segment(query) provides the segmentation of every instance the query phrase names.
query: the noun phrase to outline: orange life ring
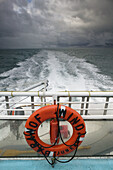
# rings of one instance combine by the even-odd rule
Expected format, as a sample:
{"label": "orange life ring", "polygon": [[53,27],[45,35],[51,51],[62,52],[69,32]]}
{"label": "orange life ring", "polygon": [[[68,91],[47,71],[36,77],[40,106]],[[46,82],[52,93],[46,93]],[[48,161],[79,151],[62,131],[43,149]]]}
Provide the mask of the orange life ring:
{"label": "orange life ring", "polygon": [[[78,112],[69,107],[59,105],[59,109],[57,111],[57,105],[49,105],[51,106],[46,106],[39,109],[34,112],[27,120],[25,125],[25,129],[24,134],[27,142],[30,146],[33,149],[37,152],[42,154],[42,153],[46,155],[47,156],[53,156],[54,152],[56,156],[61,156],[69,153],[75,150],[82,142],[85,136],[86,131],[85,124],[83,119]],[[53,118],[56,118],[56,112],[58,113],[58,117],[63,119],[67,121],[72,125],[73,129],[73,133],[71,137],[66,143],[66,145],[62,144],[56,145],[55,144],[52,148],[50,144],[45,143],[39,138],[38,133],[38,129],[40,125],[41,124],[46,120]],[[78,142],[78,146],[76,143],[77,137],[78,139],[78,134],[80,135],[79,141]]]}

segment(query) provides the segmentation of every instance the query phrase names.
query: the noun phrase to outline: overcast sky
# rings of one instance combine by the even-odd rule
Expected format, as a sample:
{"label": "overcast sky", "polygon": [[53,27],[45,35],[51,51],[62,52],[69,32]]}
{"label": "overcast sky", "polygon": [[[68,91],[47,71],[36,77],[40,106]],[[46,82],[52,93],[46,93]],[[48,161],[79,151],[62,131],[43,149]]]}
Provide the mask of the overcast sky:
{"label": "overcast sky", "polygon": [[108,45],[113,44],[113,0],[0,0],[0,48],[28,48],[53,47],[78,46],[83,46]]}

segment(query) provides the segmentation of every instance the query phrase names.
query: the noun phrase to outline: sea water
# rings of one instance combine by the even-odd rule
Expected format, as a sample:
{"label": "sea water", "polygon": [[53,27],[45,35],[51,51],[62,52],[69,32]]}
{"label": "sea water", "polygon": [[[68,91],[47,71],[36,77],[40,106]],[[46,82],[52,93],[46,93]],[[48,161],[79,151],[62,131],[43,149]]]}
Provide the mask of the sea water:
{"label": "sea water", "polygon": [[82,91],[86,90],[90,91],[91,90],[96,91],[105,90],[103,91],[109,90],[113,90],[113,48],[79,48],[75,48],[53,49],[28,49],[0,50],[0,91],[6,91],[23,90],[28,87],[41,81],[47,79],[49,80],[49,86],[48,90],[53,91],[65,90],[78,91],[76,90]]}

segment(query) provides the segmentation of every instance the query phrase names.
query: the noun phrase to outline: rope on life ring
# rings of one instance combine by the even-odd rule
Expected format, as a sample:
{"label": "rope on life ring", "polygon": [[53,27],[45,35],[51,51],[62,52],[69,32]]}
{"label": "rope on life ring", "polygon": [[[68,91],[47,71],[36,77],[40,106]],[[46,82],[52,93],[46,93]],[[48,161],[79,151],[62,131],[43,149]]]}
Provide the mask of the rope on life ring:
{"label": "rope on life ring", "polygon": [[[46,106],[39,109],[34,112],[27,120],[25,126],[25,130],[24,132],[25,138],[30,147],[37,152],[42,154],[45,156],[62,156],[71,152],[75,150],[82,142],[85,136],[86,131],[85,124],[83,119],[78,112],[69,107],[60,105],[57,108],[57,105],[49,105],[51,106]],[[63,119],[67,121],[71,124],[73,129],[73,133],[70,139],[66,142],[62,144],[56,145],[57,141],[57,139],[53,145],[47,144],[45,143],[39,138],[38,134],[38,130],[39,126],[46,120],[51,119],[53,118],[59,118]]]}

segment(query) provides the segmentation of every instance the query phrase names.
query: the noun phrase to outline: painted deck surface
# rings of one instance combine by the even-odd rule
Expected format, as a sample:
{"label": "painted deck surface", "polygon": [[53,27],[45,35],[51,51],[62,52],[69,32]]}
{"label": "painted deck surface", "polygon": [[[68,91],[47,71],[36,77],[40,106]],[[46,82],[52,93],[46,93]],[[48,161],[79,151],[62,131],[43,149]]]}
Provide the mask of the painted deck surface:
{"label": "painted deck surface", "polygon": [[65,164],[57,163],[56,163],[54,168],[51,167],[46,161],[47,160],[0,160],[0,170],[54,170],[52,169],[59,170],[63,170],[61,169],[68,170],[99,170],[113,170],[113,159],[75,159],[77,160],[73,160],[70,162]]}

